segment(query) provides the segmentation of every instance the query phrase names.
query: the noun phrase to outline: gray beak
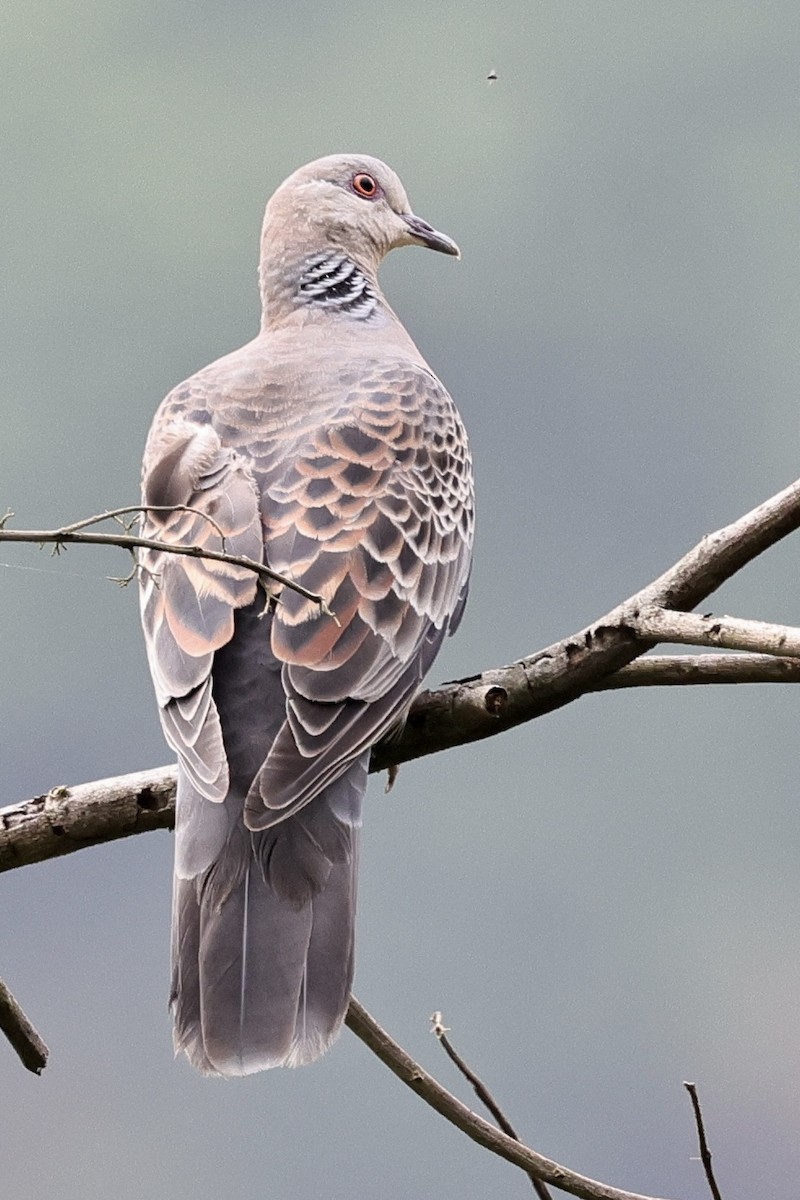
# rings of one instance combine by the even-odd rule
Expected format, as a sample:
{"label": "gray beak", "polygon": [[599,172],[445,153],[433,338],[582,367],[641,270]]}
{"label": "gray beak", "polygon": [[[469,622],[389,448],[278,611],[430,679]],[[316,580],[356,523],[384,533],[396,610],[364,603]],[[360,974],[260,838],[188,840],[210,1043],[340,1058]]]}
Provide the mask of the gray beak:
{"label": "gray beak", "polygon": [[459,248],[455,242],[446,235],[436,230],[425,221],[411,213],[406,213],[401,215],[414,239],[420,244],[428,248],[459,258],[461,257]]}

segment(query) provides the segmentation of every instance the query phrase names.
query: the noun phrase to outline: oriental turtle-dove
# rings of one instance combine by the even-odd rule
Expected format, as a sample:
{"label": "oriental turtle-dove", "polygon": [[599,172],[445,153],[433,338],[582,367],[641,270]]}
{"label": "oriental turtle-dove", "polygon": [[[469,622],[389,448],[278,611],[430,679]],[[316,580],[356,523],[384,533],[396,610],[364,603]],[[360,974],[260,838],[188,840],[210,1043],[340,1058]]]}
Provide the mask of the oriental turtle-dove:
{"label": "oriental turtle-dove", "polygon": [[364,155],[338,155],[317,160],[290,175],[266,205],[259,276],[264,318],[255,339],[179,384],[160,405],[149,434],[143,465],[144,536],[176,545],[195,545],[257,560],[323,598],[323,606],[284,586],[265,589],[252,570],[227,563],[148,550],[140,553],[141,608],[148,655],[165,735],[179,759],[173,909],[171,1002],[176,1047],[202,1072],[230,1076],[312,1061],[326,1050],[344,1021],[352,979],[358,843],[370,748],[401,723],[444,638],[459,622],[467,594],[473,533],[473,490],[468,440],[455,406],[385,299],[376,280],[380,262],[392,248],[415,244],[458,256],[456,244],[412,213],[401,181],[384,163]]}

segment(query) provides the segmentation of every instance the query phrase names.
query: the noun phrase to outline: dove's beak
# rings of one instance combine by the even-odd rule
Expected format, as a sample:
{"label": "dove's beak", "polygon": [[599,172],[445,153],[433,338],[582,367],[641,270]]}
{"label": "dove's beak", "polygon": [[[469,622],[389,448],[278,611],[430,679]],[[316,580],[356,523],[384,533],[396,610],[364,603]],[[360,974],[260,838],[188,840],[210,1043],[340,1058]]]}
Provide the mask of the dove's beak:
{"label": "dove's beak", "polygon": [[402,218],[414,240],[419,244],[431,249],[460,258],[461,256],[459,248],[455,242],[446,235],[436,230],[425,221],[411,213],[403,213]]}

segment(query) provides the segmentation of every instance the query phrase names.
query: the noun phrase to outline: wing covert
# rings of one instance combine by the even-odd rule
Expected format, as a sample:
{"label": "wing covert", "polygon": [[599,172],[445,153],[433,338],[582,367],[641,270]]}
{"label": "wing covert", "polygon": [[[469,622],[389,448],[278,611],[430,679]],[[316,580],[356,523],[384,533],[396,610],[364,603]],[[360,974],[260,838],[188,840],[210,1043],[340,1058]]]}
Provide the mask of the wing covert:
{"label": "wing covert", "polygon": [[248,824],[255,829],[289,814],[308,800],[403,717],[455,614],[459,615],[467,589],[473,533],[473,492],[470,454],[465,432],[447,391],[427,370],[406,361],[367,375],[332,420],[318,423],[296,442],[293,451],[259,475],[268,564],[324,598],[335,620],[312,602],[284,587],[272,619],[272,650],[282,663],[288,718],[249,793],[246,813]]}

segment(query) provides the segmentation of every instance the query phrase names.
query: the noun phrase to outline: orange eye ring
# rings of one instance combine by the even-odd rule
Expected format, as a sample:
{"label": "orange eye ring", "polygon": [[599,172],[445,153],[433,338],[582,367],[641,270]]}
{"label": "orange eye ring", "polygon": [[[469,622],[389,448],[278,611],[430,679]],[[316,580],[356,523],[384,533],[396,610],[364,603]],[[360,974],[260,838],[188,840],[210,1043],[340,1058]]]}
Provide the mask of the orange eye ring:
{"label": "orange eye ring", "polygon": [[352,179],[351,184],[354,191],[363,198],[372,199],[376,198],[379,193],[379,186],[376,180],[370,175],[366,173],[358,173]]}

